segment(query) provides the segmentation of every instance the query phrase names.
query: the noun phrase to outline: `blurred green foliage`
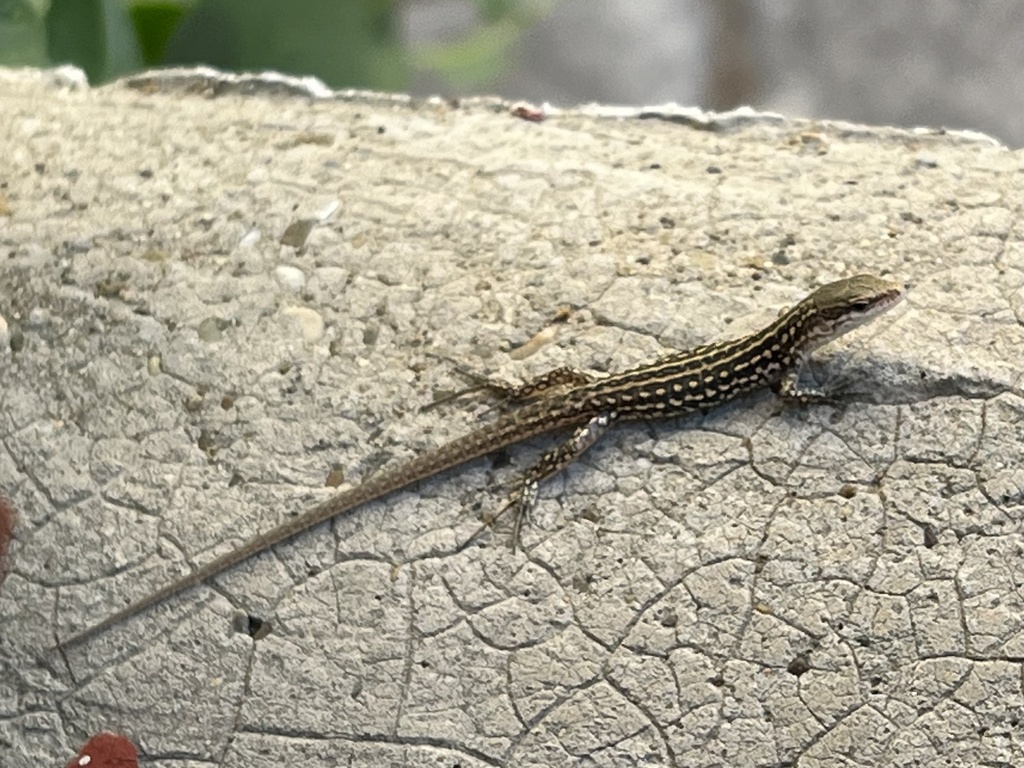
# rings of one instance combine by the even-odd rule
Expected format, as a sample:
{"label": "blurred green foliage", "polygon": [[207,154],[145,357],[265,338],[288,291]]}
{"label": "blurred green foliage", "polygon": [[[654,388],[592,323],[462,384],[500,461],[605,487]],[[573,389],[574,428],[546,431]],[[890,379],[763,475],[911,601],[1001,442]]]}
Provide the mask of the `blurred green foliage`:
{"label": "blurred green foliage", "polygon": [[48,66],[69,62],[83,69],[92,83],[101,83],[146,67],[203,64],[234,71],[276,70],[299,75],[316,75],[331,87],[360,87],[387,90],[406,90],[412,68],[432,70],[459,88],[486,83],[505,65],[512,45],[553,0],[476,0],[478,24],[467,37],[410,51],[401,41],[397,27],[399,0],[0,0],[0,65]]}
{"label": "blurred green foliage", "polygon": [[92,82],[100,82],[139,67],[142,62],[127,10],[119,0],[50,0],[48,12],[45,17],[46,39],[46,56],[55,63],[72,62],[82,68]]}
{"label": "blurred green foliage", "polygon": [[513,47],[525,30],[544,15],[550,3],[518,0],[478,0],[479,24],[473,33],[460,40],[425,46],[411,53],[413,65],[419,69],[436,72],[455,87],[469,89],[496,79],[512,56]]}
{"label": "blurred green foliage", "polygon": [[50,6],[49,0],[0,0],[0,64],[20,64],[28,66],[45,66],[50,60],[46,54],[46,41],[45,18]]}

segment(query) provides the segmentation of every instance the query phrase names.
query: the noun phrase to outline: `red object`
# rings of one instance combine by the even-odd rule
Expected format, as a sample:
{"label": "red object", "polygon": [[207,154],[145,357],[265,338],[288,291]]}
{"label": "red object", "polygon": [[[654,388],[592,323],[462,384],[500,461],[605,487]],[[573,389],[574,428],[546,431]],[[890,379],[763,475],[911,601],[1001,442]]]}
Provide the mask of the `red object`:
{"label": "red object", "polygon": [[546,116],[542,109],[527,102],[516,102],[510,109],[512,115],[531,122],[542,122]]}
{"label": "red object", "polygon": [[131,741],[122,735],[105,732],[101,732],[89,739],[74,758],[67,763],[67,768],[138,768],[137,750]]}
{"label": "red object", "polygon": [[8,500],[0,495],[0,585],[11,568],[7,555],[10,542],[13,538],[13,533],[17,517],[16,513]]}

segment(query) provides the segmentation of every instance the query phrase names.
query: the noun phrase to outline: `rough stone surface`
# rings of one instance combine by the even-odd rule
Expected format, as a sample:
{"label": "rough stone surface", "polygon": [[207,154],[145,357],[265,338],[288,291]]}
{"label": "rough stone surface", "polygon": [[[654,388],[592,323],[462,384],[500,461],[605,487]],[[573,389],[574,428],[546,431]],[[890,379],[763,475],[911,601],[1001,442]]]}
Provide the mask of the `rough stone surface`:
{"label": "rough stone surface", "polygon": [[[1004,766],[1024,764],[1024,461],[1022,156],[977,137],[805,122],[747,114],[710,119],[679,112],[571,111],[530,123],[496,100],[451,103],[348,93],[332,98],[285,83],[180,75],[86,89],[65,73],[0,72],[0,187],[9,211],[0,221],[0,312],[9,330],[0,357],[0,489],[20,518],[0,598],[0,763],[6,768],[63,764],[90,735],[106,729],[133,738],[146,765],[302,766]],[[896,275],[912,285],[903,307],[823,351],[814,372],[847,395],[843,405],[784,409],[769,393],[675,422],[621,427],[543,491],[519,552],[511,553],[500,530],[462,547],[511,479],[551,442],[541,439],[419,485],[309,532],[66,653],[46,652],[51,643],[331,493],[324,481],[356,482],[379,466],[425,451],[487,418],[487,404],[468,400],[424,412],[421,407],[465,385],[459,367],[516,380],[566,363],[600,371],[624,368],[678,348],[751,330],[822,282],[859,271]]]}

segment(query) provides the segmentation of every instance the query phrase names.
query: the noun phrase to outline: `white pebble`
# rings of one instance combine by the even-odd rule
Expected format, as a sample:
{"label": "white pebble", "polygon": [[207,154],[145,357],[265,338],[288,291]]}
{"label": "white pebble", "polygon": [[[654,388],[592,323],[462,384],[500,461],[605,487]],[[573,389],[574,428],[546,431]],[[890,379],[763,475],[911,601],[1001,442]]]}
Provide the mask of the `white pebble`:
{"label": "white pebble", "polygon": [[275,276],[279,283],[285,288],[297,293],[305,286],[306,280],[305,275],[300,269],[289,266],[278,266],[275,270]]}
{"label": "white pebble", "polygon": [[28,317],[28,323],[30,327],[37,328],[47,324],[49,317],[49,311],[43,308],[36,307],[30,310]]}
{"label": "white pebble", "polygon": [[261,230],[254,228],[247,231],[242,237],[239,242],[239,248],[252,248],[261,238]]}
{"label": "white pebble", "polygon": [[315,217],[318,221],[322,222],[328,220],[340,207],[340,201],[334,200],[324,206],[316,212]]}

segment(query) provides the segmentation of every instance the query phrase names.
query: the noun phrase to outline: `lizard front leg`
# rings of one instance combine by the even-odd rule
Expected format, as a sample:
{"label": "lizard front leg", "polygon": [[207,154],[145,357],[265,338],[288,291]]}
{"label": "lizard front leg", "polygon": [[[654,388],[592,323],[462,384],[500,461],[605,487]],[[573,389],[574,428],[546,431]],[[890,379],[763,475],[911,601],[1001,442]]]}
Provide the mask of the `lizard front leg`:
{"label": "lizard front leg", "polygon": [[776,384],[772,385],[772,390],[785,401],[805,405],[815,403],[827,403],[836,401],[833,396],[820,387],[809,387],[800,384],[800,377],[807,360],[801,356],[796,362],[783,376]]}

